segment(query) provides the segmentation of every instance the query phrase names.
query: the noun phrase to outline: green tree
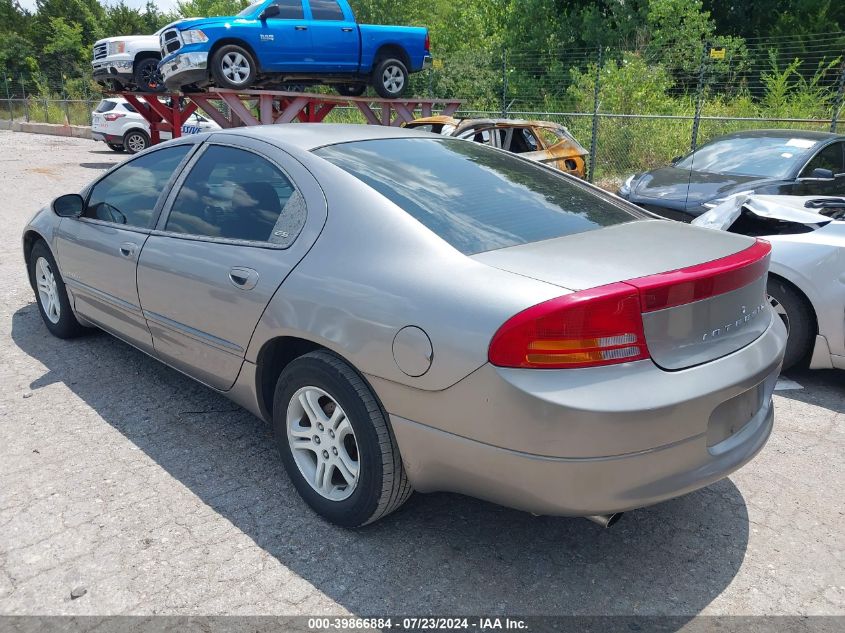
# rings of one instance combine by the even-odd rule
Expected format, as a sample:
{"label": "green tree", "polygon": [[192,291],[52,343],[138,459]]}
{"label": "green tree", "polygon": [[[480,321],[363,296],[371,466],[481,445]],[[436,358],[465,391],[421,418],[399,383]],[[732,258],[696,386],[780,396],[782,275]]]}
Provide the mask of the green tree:
{"label": "green tree", "polygon": [[650,0],[646,21],[648,32],[648,43],[646,49],[649,58],[659,61],[672,71],[693,76],[697,73],[701,60],[703,43],[712,37],[715,31],[715,25],[711,19],[708,12],[704,11],[701,0]]}
{"label": "green tree", "polygon": [[82,25],[78,23],[71,22],[64,18],[59,17],[50,19],[51,39],[43,51],[45,61],[53,67],[61,69],[62,74],[75,75],[80,74],[83,64],[88,61],[89,53],[88,46],[84,43]]}
{"label": "green tree", "polygon": [[245,0],[186,0],[177,2],[177,12],[180,16],[187,17],[198,17],[229,16],[234,15],[250,4]]}
{"label": "green tree", "polygon": [[42,44],[46,46],[46,42],[39,41],[38,36],[45,40],[51,31],[50,22],[53,18],[62,18],[70,22],[79,24],[82,31],[82,39],[85,44],[91,44],[102,36],[102,29],[105,22],[105,8],[96,0],[36,0],[37,10],[34,25],[36,32],[36,44]]}
{"label": "green tree", "polygon": [[103,32],[110,36],[123,35],[133,35],[148,34],[152,32],[148,30],[148,25],[141,10],[130,7],[122,0],[116,4],[108,5],[105,9],[105,21]]}
{"label": "green tree", "polygon": [[0,0],[0,72],[13,78],[30,71],[36,56],[35,48],[29,36],[33,19],[32,14],[27,11],[15,0]]}

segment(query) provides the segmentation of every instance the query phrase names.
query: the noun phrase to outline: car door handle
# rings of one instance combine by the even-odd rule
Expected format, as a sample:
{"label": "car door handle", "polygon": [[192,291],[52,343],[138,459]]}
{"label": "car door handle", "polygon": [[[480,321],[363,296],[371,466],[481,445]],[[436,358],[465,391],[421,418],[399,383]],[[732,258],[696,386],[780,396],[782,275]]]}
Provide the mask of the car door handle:
{"label": "car door handle", "polygon": [[252,269],[244,267],[233,267],[229,272],[229,280],[235,287],[244,290],[251,290],[257,285],[259,278],[258,272]]}
{"label": "car door handle", "polygon": [[349,27],[343,27],[340,29],[344,32],[352,32],[353,30],[353,28]]}
{"label": "car door handle", "polygon": [[308,30],[308,27],[303,25],[297,25],[296,27],[295,25],[295,30],[300,31],[304,31]]}
{"label": "car door handle", "polygon": [[119,249],[122,256],[129,258],[133,257],[137,250],[137,244],[129,242],[125,242],[120,245]]}

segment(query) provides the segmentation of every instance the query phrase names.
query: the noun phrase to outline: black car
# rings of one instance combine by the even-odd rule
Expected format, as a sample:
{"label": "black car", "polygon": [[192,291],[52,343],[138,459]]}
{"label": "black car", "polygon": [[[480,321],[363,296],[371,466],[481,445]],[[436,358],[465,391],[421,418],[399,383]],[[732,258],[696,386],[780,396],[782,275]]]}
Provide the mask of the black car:
{"label": "black car", "polygon": [[668,218],[688,222],[720,203],[726,197],[739,193],[799,195],[845,195],[845,136],[826,132],[787,130],[755,130],[734,133],[714,139],[688,155],[677,159],[669,166],[629,177],[618,191],[619,195],[648,210]]}

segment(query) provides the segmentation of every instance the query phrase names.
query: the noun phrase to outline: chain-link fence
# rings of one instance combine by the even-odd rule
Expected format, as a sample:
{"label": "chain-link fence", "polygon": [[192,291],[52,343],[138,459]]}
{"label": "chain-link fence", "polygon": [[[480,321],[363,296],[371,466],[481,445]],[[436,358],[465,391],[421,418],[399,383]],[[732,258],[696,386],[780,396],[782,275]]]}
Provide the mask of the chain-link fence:
{"label": "chain-link fence", "polygon": [[[845,88],[845,31],[800,37],[752,38],[735,42],[724,38],[689,49],[626,52],[607,47],[576,49],[471,51],[438,56],[432,69],[412,76],[410,90],[421,97],[462,99],[461,117],[501,117],[549,120],[564,124],[590,153],[588,175],[594,181],[611,188],[629,174],[663,165],[713,137],[747,128],[793,128],[836,131],[842,113]],[[0,118],[86,125],[103,92],[90,77],[0,76]],[[330,121],[359,121],[357,110],[338,109],[329,116]]]}

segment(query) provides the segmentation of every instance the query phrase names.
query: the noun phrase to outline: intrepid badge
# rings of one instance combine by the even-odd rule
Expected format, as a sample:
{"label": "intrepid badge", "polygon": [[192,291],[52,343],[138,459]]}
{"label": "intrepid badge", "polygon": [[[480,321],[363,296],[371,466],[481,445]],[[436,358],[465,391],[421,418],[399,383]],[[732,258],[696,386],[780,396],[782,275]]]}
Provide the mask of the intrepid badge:
{"label": "intrepid badge", "polygon": [[741,306],[741,316],[732,323],[728,323],[710,332],[705,332],[702,337],[702,343],[722,336],[728,333],[732,328],[737,329],[744,326],[762,313],[765,308],[765,304],[761,304],[750,311],[747,310],[746,306]]}

